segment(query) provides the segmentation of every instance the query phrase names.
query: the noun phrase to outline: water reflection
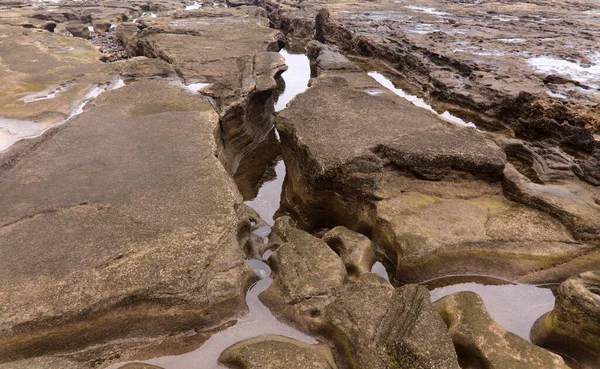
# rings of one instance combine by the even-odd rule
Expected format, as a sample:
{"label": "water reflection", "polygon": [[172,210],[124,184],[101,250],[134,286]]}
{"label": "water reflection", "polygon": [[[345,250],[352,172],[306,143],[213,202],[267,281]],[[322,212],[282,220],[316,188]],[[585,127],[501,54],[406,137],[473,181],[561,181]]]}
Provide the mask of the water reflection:
{"label": "water reflection", "polygon": [[530,330],[536,320],[544,314],[552,310],[555,298],[550,288],[532,285],[516,284],[492,278],[464,277],[459,279],[451,277],[425,283],[430,290],[432,302],[445,296],[462,291],[471,291],[479,294],[482,298],[491,317],[506,330],[514,333],[529,341]]}
{"label": "water reflection", "polygon": [[[282,73],[282,77],[285,83],[285,88],[283,93],[279,97],[275,105],[275,111],[282,111],[293,98],[307,89],[310,78],[310,65],[309,60],[305,54],[290,54],[284,49],[279,52],[283,55],[288,66],[288,70]],[[275,177],[270,180],[262,181],[262,185],[258,191],[256,197],[246,202],[247,205],[254,209],[265,222],[272,226],[274,223],[274,217],[276,212],[279,208],[282,189],[286,171],[285,165],[280,156],[274,167]],[[274,130],[275,135],[278,137],[276,130]],[[260,151],[257,155],[261,155]],[[269,174],[268,170],[265,174]],[[251,157],[256,156],[251,154]]]}

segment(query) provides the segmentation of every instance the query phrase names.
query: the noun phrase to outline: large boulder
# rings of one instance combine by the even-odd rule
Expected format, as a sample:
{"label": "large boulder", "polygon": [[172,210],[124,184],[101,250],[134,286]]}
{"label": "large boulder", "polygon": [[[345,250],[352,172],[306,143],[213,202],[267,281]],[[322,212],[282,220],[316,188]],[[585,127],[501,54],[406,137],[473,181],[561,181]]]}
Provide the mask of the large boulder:
{"label": "large boulder", "polygon": [[330,349],[325,345],[313,345],[282,336],[262,336],[255,338],[246,340],[235,344],[224,351],[219,358],[219,362],[233,369],[279,369],[283,368],[290,369],[337,369]]}
{"label": "large boulder", "polygon": [[326,326],[324,335],[333,340],[342,358],[344,367],[381,369],[388,368],[415,369],[459,369],[455,351],[443,321],[431,303],[429,294],[423,286],[408,285],[395,289],[385,280],[373,273],[363,275],[355,284],[350,284],[337,300],[328,306],[325,315]]}
{"label": "large boulder", "polygon": [[[575,240],[566,218],[557,220],[546,208],[514,202],[505,197],[502,181],[505,175],[506,154],[488,135],[448,122],[427,109],[420,108],[392,92],[342,58],[327,55],[335,52],[331,47],[312,42],[310,56],[319,66],[308,90],[294,99],[275,119],[282,143],[282,153],[288,172],[283,197],[285,208],[295,212],[302,225],[309,228],[343,226],[369,236],[373,241],[396,265],[396,279],[407,283],[418,282],[452,274],[483,274],[512,279],[522,278],[571,260],[594,249],[587,239]],[[592,210],[588,210],[587,224],[592,224]],[[554,280],[555,276],[546,273],[547,278]]]}
{"label": "large boulder", "polygon": [[11,157],[1,172],[0,240],[0,347],[0,363],[33,356],[78,349],[91,344],[106,344],[112,340],[145,339],[195,328],[219,326],[245,310],[245,292],[255,276],[245,262],[238,240],[242,218],[237,212],[242,200],[226,171],[217,158],[214,131],[218,124],[218,116],[206,99],[160,80],[145,80],[131,83],[120,89],[109,92],[94,101],[94,107],[63,125],[5,154]]}
{"label": "large boulder", "polygon": [[350,278],[355,279],[366,273],[370,272],[373,265],[376,261],[374,247],[371,241],[365,236],[350,230],[342,226],[338,226],[327,232],[322,238],[341,258],[345,265]]}
{"label": "large boulder", "polygon": [[589,271],[573,277],[562,283],[557,290],[555,306],[553,310],[538,319],[532,329],[531,334],[532,341],[537,344],[573,358],[586,367],[595,368],[600,366],[600,271]]}
{"label": "large boulder", "polygon": [[556,368],[564,369],[568,368],[561,357],[543,349],[510,332],[505,330],[489,316],[483,301],[476,293],[467,291],[456,293],[438,300],[434,304],[446,324],[455,346],[460,361],[467,367],[478,367],[492,369],[547,369]]}
{"label": "large boulder", "polygon": [[277,316],[305,331],[317,331],[322,323],[322,317],[324,309],[335,297],[336,292],[341,288],[347,277],[347,272],[341,259],[324,241],[293,227],[291,223],[285,223],[280,220],[276,229],[284,243],[276,249],[268,260],[274,275],[274,280],[271,286],[259,296],[260,300]]}
{"label": "large boulder", "polygon": [[76,24],[70,24],[66,26],[66,30],[71,33],[74,37],[78,37],[81,38],[88,39],[91,33],[88,26],[84,24],[74,23]]}

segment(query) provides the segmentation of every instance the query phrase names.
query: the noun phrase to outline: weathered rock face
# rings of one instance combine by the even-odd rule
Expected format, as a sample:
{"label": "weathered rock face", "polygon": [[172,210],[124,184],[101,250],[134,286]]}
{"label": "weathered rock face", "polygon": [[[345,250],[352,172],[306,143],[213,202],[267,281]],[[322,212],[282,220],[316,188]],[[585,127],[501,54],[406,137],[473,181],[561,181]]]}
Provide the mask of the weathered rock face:
{"label": "weathered rock face", "polygon": [[200,327],[217,326],[245,309],[244,294],[254,275],[245,263],[237,241],[240,218],[235,211],[242,199],[215,154],[216,148],[213,132],[218,123],[218,116],[203,97],[189,93],[164,81],[139,81],[105,94],[94,102],[95,107],[57,129],[6,154],[19,158],[17,164],[0,172],[2,197],[0,209],[2,259],[0,263],[0,345],[3,349],[0,362],[77,348],[94,343],[105,343],[113,339],[148,337]]}
{"label": "weathered rock face", "polygon": [[489,316],[482,299],[476,293],[465,291],[444,297],[436,302],[434,304],[446,324],[453,341],[462,366],[471,368],[490,368],[533,369],[568,368],[561,357],[534,345],[513,333],[506,331]]}
{"label": "weathered rock face", "polygon": [[365,236],[352,231],[342,226],[334,228],[325,234],[322,239],[340,256],[345,265],[347,271],[350,278],[355,279],[366,273],[370,272],[372,267],[375,262],[375,256],[374,247],[371,241]]}
{"label": "weathered rock face", "polygon": [[278,41],[281,36],[279,31],[268,28],[265,18],[254,17],[251,8],[237,8],[204,14],[199,13],[197,18],[188,17],[184,19],[156,18],[144,21],[146,28],[127,43],[127,50],[131,56],[139,55],[166,60],[174,66],[180,76],[187,81],[199,80],[213,85],[203,91],[214,99],[216,109],[220,116],[220,126],[217,132],[219,147],[219,156],[230,172],[235,173],[241,158],[255,147],[268,133],[272,128],[272,120],[274,91],[278,88],[275,77],[287,68],[282,57],[274,51],[279,51]]}
{"label": "weathered rock face", "polygon": [[[592,20],[599,7],[584,1],[575,1],[564,7],[551,0],[525,5],[506,2],[479,1],[477,6],[469,6],[460,1],[442,1],[418,0],[406,5],[392,1],[360,2],[349,0],[324,3],[317,0],[305,0],[299,6],[289,0],[270,0],[265,6],[274,25],[290,39],[305,45],[313,38],[325,43],[338,45],[346,54],[368,57],[371,67],[381,70],[391,70],[403,80],[405,88],[420,96],[425,96],[441,109],[448,109],[477,119],[480,124],[492,129],[508,129],[524,139],[550,139],[580,151],[592,152],[595,144],[590,132],[599,129],[597,84],[592,79],[563,70],[558,72],[539,66],[545,60],[554,64],[572,62],[573,69],[598,64],[597,55],[592,50],[596,50],[598,25]],[[574,37],[582,48],[575,50],[569,46],[572,24],[579,24],[581,33]],[[381,65],[373,59],[384,61]]]}
{"label": "weathered rock face", "polygon": [[[0,70],[0,79],[4,82],[0,88],[0,106],[3,118],[23,121],[21,127],[26,127],[28,122],[39,133],[50,126],[65,119],[77,106],[94,86],[110,81],[115,77],[103,71],[103,65],[99,60],[101,54],[90,44],[81,38],[67,37],[44,31],[28,30],[18,27],[0,24],[0,60],[3,67]],[[6,148],[4,140],[9,140],[13,137],[5,137],[2,131],[0,147]],[[55,96],[47,98],[56,92]]]}
{"label": "weathered rock face", "polygon": [[66,30],[71,33],[74,37],[85,38],[83,39],[88,39],[90,35],[90,31],[86,25],[82,24],[78,24],[74,23],[76,24],[70,24],[66,26]]}
{"label": "weathered rock face", "polygon": [[557,292],[555,306],[553,310],[539,319],[532,328],[531,335],[532,341],[537,344],[576,359],[584,367],[594,368],[600,366],[600,273],[596,271],[591,271],[572,277],[560,285]]}
{"label": "weathered rock face", "polygon": [[595,200],[598,193],[597,189],[583,183],[537,184],[533,182],[510,165],[506,165],[503,186],[508,197],[549,213],[560,219],[566,225],[576,238],[586,240],[584,239],[596,240],[600,239],[600,206]]}
{"label": "weathered rock face", "polygon": [[281,368],[298,369],[337,369],[330,349],[325,345],[311,345],[292,339],[280,336],[263,336],[243,341],[238,343],[230,347],[221,354],[219,361],[223,364],[231,368],[238,369],[277,369]]}
{"label": "weathered rock face", "polygon": [[343,261],[328,246],[324,241],[296,228],[290,223],[280,221],[274,229],[284,242],[269,258],[269,263],[275,276],[273,283],[268,289],[259,296],[260,300],[276,315],[305,331],[317,331],[322,323],[323,308],[335,298],[335,294],[344,283],[347,276]]}
{"label": "weathered rock face", "polygon": [[341,362],[348,368],[449,368],[459,368],[455,352],[442,320],[431,304],[429,294],[423,286],[409,285],[395,289],[387,282],[374,274],[370,273],[362,276],[356,284],[349,285],[344,293],[334,302],[327,307],[325,318],[327,323],[326,334],[334,340],[337,349],[342,353]]}
{"label": "weathered rock face", "polygon": [[[288,172],[284,196],[286,209],[296,213],[309,227],[330,227],[339,224],[371,236],[377,247],[381,248],[396,265],[396,278],[405,282],[416,282],[451,274],[485,274],[512,279],[525,278],[530,274],[573,259],[592,250],[594,246],[583,242],[596,242],[597,206],[593,202],[594,189],[576,180],[572,172],[564,177],[572,181],[573,192],[585,199],[585,206],[568,200],[569,211],[556,221],[557,212],[517,196],[506,185],[508,168],[503,150],[488,138],[495,138],[449,123],[389,92],[342,57],[330,57],[334,50],[321,44],[311,42],[310,55],[317,63],[319,76],[311,81],[312,87],[295,99],[275,118],[282,142],[282,151]],[[544,172],[551,179],[563,173],[557,169]],[[549,273],[541,277],[553,280],[558,277]],[[527,206],[511,201],[505,197],[505,192],[513,199]],[[544,188],[557,187],[548,183]]]}

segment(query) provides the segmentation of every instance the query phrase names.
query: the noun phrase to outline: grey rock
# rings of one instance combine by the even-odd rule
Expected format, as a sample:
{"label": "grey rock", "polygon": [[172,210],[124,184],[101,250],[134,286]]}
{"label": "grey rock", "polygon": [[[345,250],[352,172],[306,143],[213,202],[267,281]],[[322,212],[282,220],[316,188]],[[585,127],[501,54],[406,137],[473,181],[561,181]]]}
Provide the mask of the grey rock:
{"label": "grey rock", "polygon": [[71,33],[74,37],[79,37],[81,38],[88,39],[90,35],[90,31],[87,25],[81,24],[69,24],[66,26],[66,30]]}

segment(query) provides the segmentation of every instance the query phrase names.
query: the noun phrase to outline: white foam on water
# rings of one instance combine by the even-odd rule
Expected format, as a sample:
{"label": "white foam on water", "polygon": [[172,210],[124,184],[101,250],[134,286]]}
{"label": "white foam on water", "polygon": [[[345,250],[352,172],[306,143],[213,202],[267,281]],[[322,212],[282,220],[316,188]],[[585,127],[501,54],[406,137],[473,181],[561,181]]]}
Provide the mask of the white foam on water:
{"label": "white foam on water", "polygon": [[593,64],[588,67],[581,66],[580,63],[565,60],[552,56],[540,56],[531,58],[527,60],[528,64],[532,67],[533,70],[539,73],[552,74],[557,74],[566,76],[573,80],[594,88],[600,88],[600,52],[596,52],[589,57]]}
{"label": "white foam on water", "polygon": [[368,75],[374,79],[383,86],[395,94],[409,101],[414,105],[434,113],[439,116],[448,121],[464,126],[469,127],[476,128],[475,123],[467,122],[460,118],[453,115],[447,111],[441,114],[437,113],[429,104],[422,99],[416,96],[409,94],[405,92],[401,89],[395,87],[391,80],[381,74],[377,72],[369,72]]}
{"label": "white foam on water", "polygon": [[418,12],[440,16],[449,15],[449,13],[442,11],[438,11],[437,9],[429,7],[413,6],[406,6],[404,7]]}
{"label": "white foam on water", "polygon": [[202,8],[203,3],[200,1],[194,1],[192,4],[188,5],[185,6],[185,10],[197,10]]}
{"label": "white foam on water", "polygon": [[212,85],[212,84],[208,83],[194,82],[196,83],[187,84],[183,83],[183,81],[179,79],[175,80],[173,80],[168,83],[171,85],[177,86],[193,94],[199,94],[200,91]]}
{"label": "white foam on water", "polygon": [[521,43],[526,42],[526,40],[521,38],[500,38],[496,40],[507,43]]}

